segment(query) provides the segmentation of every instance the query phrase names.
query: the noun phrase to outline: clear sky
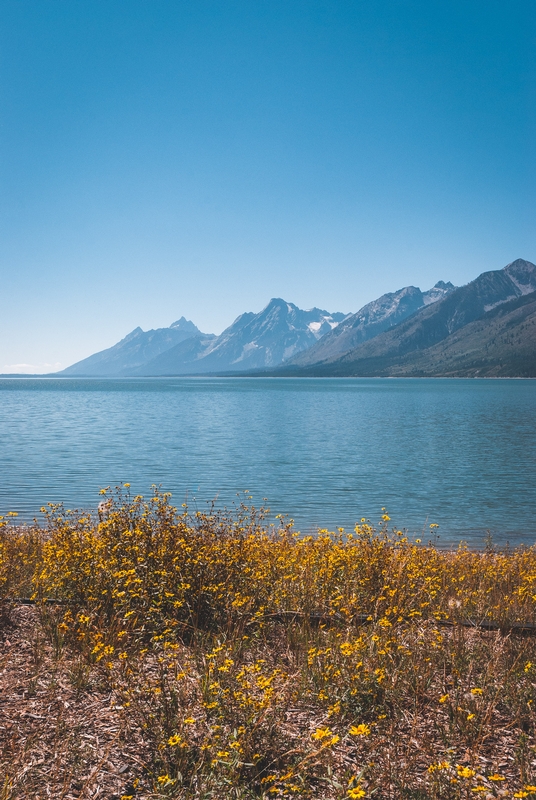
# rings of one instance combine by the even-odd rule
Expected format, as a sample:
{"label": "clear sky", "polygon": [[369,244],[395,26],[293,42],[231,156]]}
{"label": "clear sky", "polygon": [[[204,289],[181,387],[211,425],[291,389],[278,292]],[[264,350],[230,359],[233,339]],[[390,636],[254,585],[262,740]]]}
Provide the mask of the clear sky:
{"label": "clear sky", "polygon": [[165,327],[183,314],[205,331],[219,333],[242,311],[258,311],[275,295],[301,306],[348,312],[388,291],[412,284],[427,289],[441,278],[462,285],[486,269],[497,269],[520,256],[536,262],[536,5],[533,0],[220,0],[3,0],[0,11],[0,371],[52,371],[113,344],[135,327]]}

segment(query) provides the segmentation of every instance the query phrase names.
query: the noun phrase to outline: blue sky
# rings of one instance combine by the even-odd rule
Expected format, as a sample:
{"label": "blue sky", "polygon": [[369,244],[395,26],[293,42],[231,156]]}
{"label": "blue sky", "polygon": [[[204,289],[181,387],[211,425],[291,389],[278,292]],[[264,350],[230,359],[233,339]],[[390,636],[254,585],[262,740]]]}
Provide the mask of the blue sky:
{"label": "blue sky", "polygon": [[536,7],[533,2],[434,1],[196,0],[4,0],[0,13],[0,259],[2,298],[0,321],[0,371],[51,371],[113,344],[136,326],[162,328],[184,314],[205,331],[218,333],[244,310],[259,310],[275,295],[307,308],[316,305],[332,311],[353,311],[381,294],[411,284],[427,289],[441,278],[462,285],[486,269],[497,269],[519,256],[536,262]]}

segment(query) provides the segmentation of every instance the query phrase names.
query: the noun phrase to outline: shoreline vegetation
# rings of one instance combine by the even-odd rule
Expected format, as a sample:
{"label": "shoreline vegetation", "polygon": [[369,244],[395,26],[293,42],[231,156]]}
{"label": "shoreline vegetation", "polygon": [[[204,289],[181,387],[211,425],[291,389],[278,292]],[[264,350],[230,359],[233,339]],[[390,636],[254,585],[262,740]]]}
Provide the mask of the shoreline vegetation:
{"label": "shoreline vegetation", "polygon": [[243,505],[231,512],[176,510],[168,495],[155,490],[152,497],[130,496],[128,485],[104,496],[98,514],[81,514],[50,504],[44,527],[16,527],[14,517],[0,520],[0,800],[120,798],[282,798],[454,800],[470,798],[536,798],[536,636],[536,548],[521,548],[444,551],[404,536],[384,512],[377,528],[362,520],[352,533],[320,531],[315,537],[295,533],[291,521],[279,520],[279,527],[267,525],[265,510]]}

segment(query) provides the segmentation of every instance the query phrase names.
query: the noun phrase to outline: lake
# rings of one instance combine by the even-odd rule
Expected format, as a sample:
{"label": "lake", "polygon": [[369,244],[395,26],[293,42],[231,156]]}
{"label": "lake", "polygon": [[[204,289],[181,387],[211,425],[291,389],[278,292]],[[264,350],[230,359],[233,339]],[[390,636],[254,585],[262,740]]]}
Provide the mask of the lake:
{"label": "lake", "polygon": [[231,506],[246,490],[258,507],[266,497],[272,512],[291,516],[302,533],[325,527],[350,529],[363,517],[377,523],[385,507],[394,524],[428,540],[430,523],[439,523],[439,547],[465,540],[471,546],[482,547],[487,530],[500,545],[536,542],[536,381],[443,379],[322,379],[206,378],[149,379],[0,379],[0,512],[17,511],[22,522],[31,520],[45,503],[63,501],[68,508],[96,508],[100,488],[130,482],[134,492],[148,494],[153,483],[173,493],[173,503],[202,509],[214,498],[219,506]]}

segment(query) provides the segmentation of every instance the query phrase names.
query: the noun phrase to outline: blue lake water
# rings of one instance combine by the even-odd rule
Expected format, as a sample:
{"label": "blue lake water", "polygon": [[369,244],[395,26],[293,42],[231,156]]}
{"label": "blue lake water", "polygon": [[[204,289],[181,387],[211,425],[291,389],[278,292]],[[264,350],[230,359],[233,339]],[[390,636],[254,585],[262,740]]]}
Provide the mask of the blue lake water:
{"label": "blue lake water", "polygon": [[488,529],[497,543],[536,542],[536,381],[440,379],[333,379],[169,378],[165,379],[0,379],[0,512],[17,511],[21,520],[31,520],[45,503],[62,501],[70,508],[96,507],[100,488],[130,481],[133,491],[147,494],[154,483],[173,493],[173,503],[201,507],[214,498],[221,507],[237,501],[237,493],[248,491],[257,506],[266,498],[272,512],[291,515],[300,531],[340,527],[350,529],[363,516],[377,523],[385,506],[394,524],[428,540],[430,522],[439,523],[439,546],[463,540],[481,547]]}

